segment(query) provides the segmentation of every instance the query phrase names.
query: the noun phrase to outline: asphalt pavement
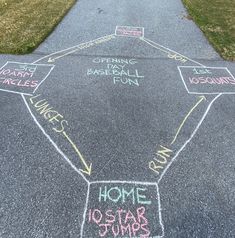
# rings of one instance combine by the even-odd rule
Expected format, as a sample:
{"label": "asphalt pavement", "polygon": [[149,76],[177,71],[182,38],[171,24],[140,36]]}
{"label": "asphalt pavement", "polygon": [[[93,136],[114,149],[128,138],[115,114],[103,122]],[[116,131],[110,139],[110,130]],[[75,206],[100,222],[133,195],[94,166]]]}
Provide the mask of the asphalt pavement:
{"label": "asphalt pavement", "polygon": [[31,54],[22,56],[8,55],[0,55],[0,95],[1,101],[0,132],[0,170],[0,238],[96,238],[100,237],[165,238],[230,238],[234,237],[235,209],[234,167],[235,135],[235,64],[224,60],[216,53],[195,23],[187,18],[187,14],[180,0],[156,1],[123,0],[117,1],[110,0],[102,1],[81,0],[77,2],[51,35]]}

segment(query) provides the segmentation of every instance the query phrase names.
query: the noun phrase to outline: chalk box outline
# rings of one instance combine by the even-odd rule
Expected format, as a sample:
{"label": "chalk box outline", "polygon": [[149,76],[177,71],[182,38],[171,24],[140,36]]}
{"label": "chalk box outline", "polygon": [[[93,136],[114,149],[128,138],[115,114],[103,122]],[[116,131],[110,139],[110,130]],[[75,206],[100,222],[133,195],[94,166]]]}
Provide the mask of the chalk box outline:
{"label": "chalk box outline", "polygon": [[50,74],[53,69],[54,69],[55,65],[51,64],[45,64],[29,63],[25,63],[13,61],[7,61],[1,68],[0,66],[0,70],[2,69],[9,63],[24,64],[29,65],[46,66],[50,66],[51,68],[44,78],[41,81],[34,90],[32,94],[28,93],[21,92],[12,90],[2,89],[0,87],[0,91],[8,92],[17,94],[21,94],[31,96],[34,94],[39,87],[47,78]]}
{"label": "chalk box outline", "polygon": [[206,69],[204,68],[213,69],[222,69],[226,70],[231,77],[235,80],[234,76],[232,74],[228,69],[227,67],[215,67],[199,66],[177,66],[178,69],[182,80],[184,85],[186,89],[189,94],[201,94],[199,95],[204,94],[210,95],[217,94],[235,94],[235,90],[234,92],[209,92],[211,93],[207,92],[193,92],[189,90],[184,80],[184,77],[183,76],[180,68],[199,68]]}
{"label": "chalk box outline", "polygon": [[121,184],[133,184],[138,185],[138,184],[146,186],[155,186],[156,188],[157,193],[157,197],[158,215],[159,223],[161,227],[161,230],[162,234],[149,238],[163,238],[165,234],[163,220],[161,210],[162,212],[161,204],[161,200],[159,188],[158,183],[154,182],[146,182],[134,181],[116,180],[108,180],[106,181],[93,181],[88,183],[88,187],[86,197],[86,202],[84,208],[83,218],[81,226],[80,234],[81,238],[86,238],[82,235],[84,235],[84,229],[86,218],[88,207],[89,200],[90,194],[90,186],[94,184],[110,184],[114,183]]}
{"label": "chalk box outline", "polygon": [[[144,37],[144,27],[132,26],[123,26],[117,25],[115,29],[115,34],[114,35],[116,36],[127,37],[142,38]],[[138,36],[126,35],[121,35],[117,34],[117,31],[118,27],[128,27],[132,28],[130,27],[135,28],[141,28],[143,35],[142,36]]]}

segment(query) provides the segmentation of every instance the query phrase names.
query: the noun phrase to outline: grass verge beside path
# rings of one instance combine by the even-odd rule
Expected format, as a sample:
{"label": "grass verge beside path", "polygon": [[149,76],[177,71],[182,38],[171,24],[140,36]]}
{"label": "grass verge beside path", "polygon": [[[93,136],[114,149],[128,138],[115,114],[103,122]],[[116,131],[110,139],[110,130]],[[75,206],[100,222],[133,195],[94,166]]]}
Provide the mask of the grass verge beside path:
{"label": "grass verge beside path", "polygon": [[224,59],[229,60],[235,60],[235,0],[182,0],[188,10],[189,14],[201,29],[214,47]]}
{"label": "grass verge beside path", "polygon": [[0,53],[22,54],[32,52],[48,35],[60,21],[61,19],[71,7],[72,7],[76,0],[0,0]]}

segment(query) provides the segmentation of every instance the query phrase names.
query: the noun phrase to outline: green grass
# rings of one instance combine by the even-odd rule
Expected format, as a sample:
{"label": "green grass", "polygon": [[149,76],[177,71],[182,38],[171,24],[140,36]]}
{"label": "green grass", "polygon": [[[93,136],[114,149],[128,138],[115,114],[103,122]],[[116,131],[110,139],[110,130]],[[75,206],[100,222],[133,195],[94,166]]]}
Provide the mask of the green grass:
{"label": "green grass", "polygon": [[209,41],[223,58],[227,60],[235,60],[235,0],[182,0],[188,10],[189,14],[192,18],[205,34]]}
{"label": "green grass", "polygon": [[0,0],[0,53],[23,54],[32,52],[52,31],[62,18],[73,5],[76,0]]}

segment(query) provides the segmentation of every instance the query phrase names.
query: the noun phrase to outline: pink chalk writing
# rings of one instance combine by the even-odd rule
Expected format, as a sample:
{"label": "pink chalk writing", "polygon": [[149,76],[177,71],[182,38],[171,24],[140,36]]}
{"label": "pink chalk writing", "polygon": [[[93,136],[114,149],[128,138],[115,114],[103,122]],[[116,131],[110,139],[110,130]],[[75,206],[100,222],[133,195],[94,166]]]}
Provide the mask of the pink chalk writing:
{"label": "pink chalk writing", "polygon": [[2,69],[0,72],[0,83],[7,85],[11,85],[19,87],[29,87],[33,88],[37,87],[39,82],[35,80],[31,80],[32,76],[33,77],[35,70],[36,72],[36,67],[34,66],[23,65],[19,65],[19,68],[13,69]]}
{"label": "pink chalk writing", "polygon": [[0,83],[7,85],[12,85],[20,87],[29,87],[33,88],[37,87],[38,83],[38,81],[34,80],[30,81],[32,80],[24,80],[16,79],[6,78],[0,77]]}
{"label": "pink chalk writing", "polygon": [[231,77],[189,77],[189,82],[192,84],[230,84],[234,85],[235,84],[235,80]]}
{"label": "pink chalk writing", "polygon": [[16,62],[12,62],[10,61],[0,68],[0,90],[9,92],[18,93],[28,94],[33,94],[45,80],[53,69],[55,65],[36,64]]}
{"label": "pink chalk writing", "polygon": [[141,37],[145,36],[144,35],[144,28],[140,27],[123,26],[117,26],[115,33],[116,35],[123,36]]}
{"label": "pink chalk writing", "polygon": [[33,77],[34,72],[18,71],[19,70],[8,69],[4,69],[0,71],[0,76],[6,76],[10,77],[12,76],[22,78],[29,77]]}
{"label": "pink chalk writing", "polygon": [[132,30],[134,31],[121,29],[119,30],[118,31],[124,35],[127,35],[140,36],[142,35],[142,32],[140,31],[136,31]]}
{"label": "pink chalk writing", "polygon": [[141,206],[143,207],[138,207],[135,211],[127,210],[127,211],[120,208],[116,210],[109,209],[105,211],[101,211],[98,209],[89,209],[88,214],[88,222],[95,224],[99,227],[99,233],[98,231],[100,237],[118,237],[122,236],[135,237],[137,236],[141,238],[147,238],[150,234],[148,226],[148,221],[145,215],[145,207]]}

